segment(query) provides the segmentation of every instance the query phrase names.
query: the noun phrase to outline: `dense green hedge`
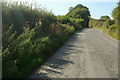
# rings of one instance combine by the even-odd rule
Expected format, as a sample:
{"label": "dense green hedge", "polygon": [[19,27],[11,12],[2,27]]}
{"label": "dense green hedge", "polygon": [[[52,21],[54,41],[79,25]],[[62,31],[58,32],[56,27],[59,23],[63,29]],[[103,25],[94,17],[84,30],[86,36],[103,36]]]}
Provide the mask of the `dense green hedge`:
{"label": "dense green hedge", "polygon": [[2,5],[3,9],[2,7],[3,16],[2,14],[3,22],[3,28],[2,41],[3,46],[2,50],[3,62],[3,78],[22,78],[27,74],[39,64],[44,60],[45,60],[48,55],[54,53],[54,51],[60,47],[75,31],[76,30],[82,29],[85,24],[85,19],[81,18],[77,18],[68,16],[60,16],[58,17],[42,8],[37,7],[37,6],[25,3],[9,3],[3,2]]}
{"label": "dense green hedge", "polygon": [[84,26],[84,19],[80,18],[73,18],[66,15],[64,16],[59,16],[58,18],[58,22],[64,24],[68,24],[72,26],[74,26],[75,30],[78,30],[83,28]]}
{"label": "dense green hedge", "polygon": [[99,20],[91,18],[90,17],[89,26],[90,27],[98,27],[98,28],[103,26],[104,22],[106,21],[102,20]]}
{"label": "dense green hedge", "polygon": [[43,22],[42,27],[47,28],[47,25],[48,27],[51,23],[56,22],[57,22],[57,20],[53,13],[47,11],[46,9],[37,7],[37,6],[34,5],[36,4],[21,3],[17,2],[15,3],[11,3],[3,2],[2,5],[2,11],[3,15],[2,13],[3,23],[2,21],[3,29],[3,34],[8,30],[9,26],[11,26],[13,23],[13,27],[15,31],[16,29],[17,33],[22,33],[23,31],[23,26],[26,27],[28,27],[29,25],[30,29],[31,29],[35,27],[37,23],[38,25],[40,21]]}
{"label": "dense green hedge", "polygon": [[[8,42],[11,42],[7,45],[9,46],[4,50],[2,54],[3,54],[3,76],[4,78],[13,77],[22,77],[27,73],[31,71],[31,69],[32,69],[45,59],[46,56],[52,53],[58,48],[73,34],[75,30],[74,27],[67,25],[57,24],[54,26],[52,25],[51,27],[58,29],[53,32],[52,32],[50,36],[43,37],[37,36],[36,35],[40,33],[36,31],[42,26],[37,26],[34,28],[30,30],[28,27],[25,31],[26,32],[24,32],[16,38],[14,37],[16,34],[17,33],[13,33],[8,39]],[[12,30],[10,29],[9,29],[8,32]],[[57,44],[54,44],[55,43]]]}

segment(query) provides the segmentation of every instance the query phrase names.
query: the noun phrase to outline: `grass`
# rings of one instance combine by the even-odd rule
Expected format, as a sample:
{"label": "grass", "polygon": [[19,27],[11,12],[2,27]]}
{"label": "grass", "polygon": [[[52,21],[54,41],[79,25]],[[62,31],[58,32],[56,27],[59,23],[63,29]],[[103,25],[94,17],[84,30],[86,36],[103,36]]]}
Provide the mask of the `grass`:
{"label": "grass", "polygon": [[112,37],[117,40],[120,40],[118,35],[120,34],[118,32],[114,33],[112,31],[112,33],[104,30],[102,27],[92,27],[100,30],[102,31],[102,32]]}

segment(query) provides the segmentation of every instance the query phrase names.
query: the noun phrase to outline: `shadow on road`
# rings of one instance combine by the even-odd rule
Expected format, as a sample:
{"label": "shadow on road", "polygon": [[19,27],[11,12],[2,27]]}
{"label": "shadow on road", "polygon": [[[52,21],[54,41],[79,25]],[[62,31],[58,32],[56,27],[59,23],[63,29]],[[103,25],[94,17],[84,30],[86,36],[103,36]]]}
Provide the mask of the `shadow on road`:
{"label": "shadow on road", "polygon": [[49,74],[59,74],[57,75],[62,74],[61,71],[62,68],[63,70],[65,65],[74,64],[74,62],[72,61],[70,61],[69,56],[71,54],[76,54],[77,53],[75,49],[77,48],[75,47],[79,47],[74,44],[77,44],[79,36],[80,37],[82,36],[78,35],[85,29],[78,31],[63,45],[54,55],[52,55],[47,61],[46,60],[44,64],[40,66],[36,69],[34,70],[33,74],[30,75],[30,78],[49,78],[48,75]]}
{"label": "shadow on road", "polygon": [[[51,62],[51,63],[47,63],[40,67],[40,68],[36,69],[35,74],[31,76],[36,78],[37,77],[37,78],[50,78],[47,76],[49,73],[52,73],[52,74],[63,74],[59,71],[59,69],[64,69],[64,65],[67,65],[67,64],[73,64],[73,62],[65,59],[63,59],[63,56],[56,57],[55,61]],[[64,55],[65,56],[65,55]],[[40,68],[41,68],[41,69]],[[40,69],[40,70],[39,69]],[[39,71],[38,71],[39,70]],[[36,72],[37,71],[37,72]]]}

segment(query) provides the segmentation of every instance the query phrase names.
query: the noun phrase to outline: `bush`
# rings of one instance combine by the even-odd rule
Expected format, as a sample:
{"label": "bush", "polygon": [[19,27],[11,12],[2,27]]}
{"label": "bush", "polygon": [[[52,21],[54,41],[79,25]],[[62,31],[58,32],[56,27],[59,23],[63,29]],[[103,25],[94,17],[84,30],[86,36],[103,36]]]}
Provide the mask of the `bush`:
{"label": "bush", "polygon": [[33,28],[37,25],[35,24],[39,24],[39,22],[43,23],[42,25],[44,32],[47,32],[48,30],[47,31],[43,28],[48,28],[46,27],[50,25],[50,23],[55,22],[57,21],[55,16],[50,12],[46,11],[44,8],[40,8],[36,6],[33,6],[36,4],[21,3],[17,3],[19,2],[12,3],[2,2],[2,11],[3,15],[2,16],[3,20],[2,25],[3,23],[3,34],[8,30],[9,26],[13,24],[13,27],[16,32],[17,30],[18,35],[19,34],[23,32],[23,27],[28,27],[28,24],[31,30]]}
{"label": "bush", "polygon": [[89,25],[89,27],[98,27],[96,28],[102,27],[105,21],[93,19],[94,18],[90,18]]}
{"label": "bush", "polygon": [[62,23],[63,24],[70,24],[70,25],[75,27],[75,30],[79,30],[83,28],[85,25],[85,20],[81,18],[80,19],[78,18],[72,18],[68,16],[59,16],[58,18],[58,22]]}
{"label": "bush", "polygon": [[[74,27],[66,24],[57,24],[53,23],[55,24],[50,26],[51,27],[56,27],[57,29],[55,31],[51,30],[51,35],[45,36],[47,37],[42,36],[40,37],[35,35],[40,33],[36,30],[40,29],[40,26],[36,26],[36,27],[30,30],[30,27],[26,28],[24,32],[16,38],[14,38],[13,34],[14,35],[15,35],[14,33],[10,35],[10,38],[8,38],[8,42],[11,38],[10,44],[9,42],[7,48],[4,49],[2,55],[3,53],[3,78],[20,78],[24,76],[34,68],[39,63],[43,61],[48,55],[52,53],[58,48],[73,34],[75,30]],[[5,34],[9,34],[10,32],[10,30],[7,30],[9,31]],[[14,39],[12,39],[13,37]],[[55,43],[57,44],[54,44]],[[32,64],[29,64],[30,63]]]}

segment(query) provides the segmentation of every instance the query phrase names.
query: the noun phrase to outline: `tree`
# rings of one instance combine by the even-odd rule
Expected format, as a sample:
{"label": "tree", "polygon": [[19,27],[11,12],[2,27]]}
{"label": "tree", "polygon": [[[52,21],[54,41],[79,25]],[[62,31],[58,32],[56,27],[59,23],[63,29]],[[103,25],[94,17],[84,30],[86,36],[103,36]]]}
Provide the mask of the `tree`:
{"label": "tree", "polygon": [[101,19],[102,20],[106,20],[110,19],[110,17],[106,15],[105,16],[101,16],[100,20]]}
{"label": "tree", "polygon": [[83,4],[79,4],[77,5],[73,8],[70,7],[70,11],[68,12],[67,16],[69,16],[73,18],[85,19],[84,20],[84,22],[85,26],[83,27],[87,27],[88,25],[90,13],[88,8],[87,7],[82,5]]}
{"label": "tree", "polygon": [[113,19],[114,17],[115,24],[119,24],[120,26],[120,6],[117,6],[117,7],[113,9],[112,14]]}
{"label": "tree", "polygon": [[72,7],[70,7],[69,10],[70,11],[74,8]]}

